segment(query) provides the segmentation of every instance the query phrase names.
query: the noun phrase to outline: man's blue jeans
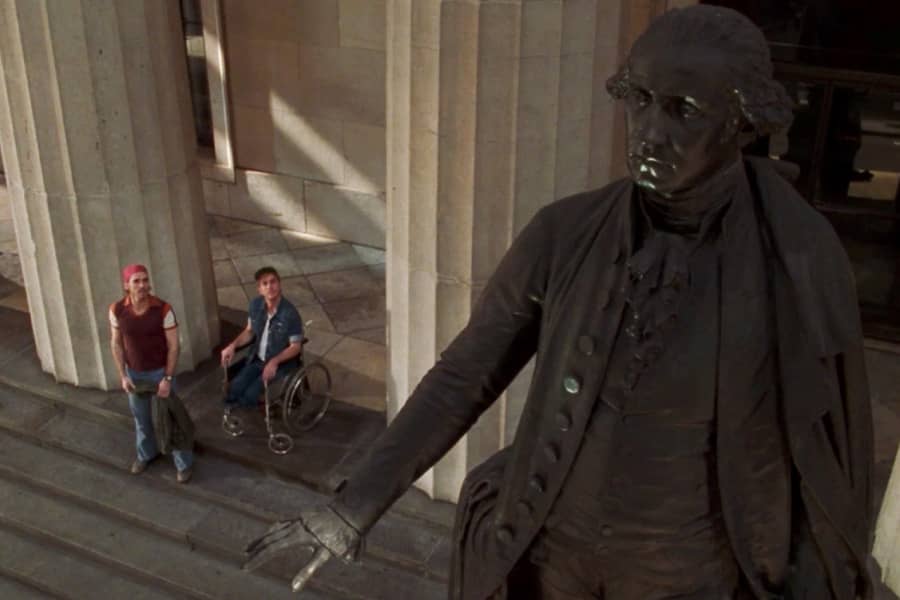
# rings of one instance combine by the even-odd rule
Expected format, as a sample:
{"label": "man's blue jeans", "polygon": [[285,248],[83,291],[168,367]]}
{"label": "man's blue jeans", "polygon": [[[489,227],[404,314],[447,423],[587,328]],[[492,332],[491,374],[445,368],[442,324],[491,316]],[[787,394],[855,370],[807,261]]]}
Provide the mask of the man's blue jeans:
{"label": "man's blue jeans", "polygon": [[[128,393],[129,405],[135,421],[137,458],[145,463],[156,457],[159,453],[152,421],[151,400],[149,394],[142,394]],[[165,368],[150,371],[136,372],[126,368],[126,373],[136,385],[140,383],[151,383],[157,386],[165,374]],[[193,452],[173,449],[172,453],[176,469],[180,472],[191,467],[193,462]],[[175,389],[173,379],[172,388],[173,394]]]}
{"label": "man's blue jeans", "polygon": [[[227,406],[231,407],[250,408],[257,406],[260,396],[263,390],[262,372],[266,364],[257,357],[248,357],[245,364],[238,373],[229,383],[227,396],[225,401]],[[278,366],[273,382],[289,374],[295,366],[289,361]]]}

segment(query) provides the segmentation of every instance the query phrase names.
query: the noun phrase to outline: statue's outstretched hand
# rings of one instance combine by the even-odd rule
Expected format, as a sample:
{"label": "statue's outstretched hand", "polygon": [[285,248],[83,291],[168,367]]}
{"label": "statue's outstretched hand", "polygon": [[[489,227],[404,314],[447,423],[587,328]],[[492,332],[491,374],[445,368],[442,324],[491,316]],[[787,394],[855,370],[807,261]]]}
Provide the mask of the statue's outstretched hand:
{"label": "statue's outstretched hand", "polygon": [[292,588],[295,592],[302,590],[315,572],[333,556],[346,560],[355,560],[362,546],[362,536],[333,510],[327,506],[320,506],[303,511],[298,518],[275,523],[266,534],[250,543],[245,550],[248,559],[242,567],[246,570],[253,570],[269,560],[275,555],[288,548],[309,548],[314,550],[313,557],[293,579]]}

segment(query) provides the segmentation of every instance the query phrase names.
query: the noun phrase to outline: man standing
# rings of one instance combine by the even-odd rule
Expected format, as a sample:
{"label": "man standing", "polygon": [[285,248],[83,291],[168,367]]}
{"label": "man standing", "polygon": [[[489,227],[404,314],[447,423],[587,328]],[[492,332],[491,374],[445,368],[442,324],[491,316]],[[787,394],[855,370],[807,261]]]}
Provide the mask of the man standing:
{"label": "man standing", "polygon": [[277,524],[249,548],[251,569],[286,547],[311,545],[317,553],[298,581],[298,586],[331,555],[351,560],[377,518],[472,426],[535,354],[534,376],[513,443],[467,475],[458,506],[450,584],[454,600],[686,600],[759,599],[853,600],[872,597],[866,566],[871,540],[872,425],[858,308],[850,263],[830,225],[781,177],[771,161],[744,159],[741,149],[749,134],[767,135],[788,128],[792,101],[774,78],[766,37],[748,19],[729,9],[700,5],[665,13],[637,40],[621,70],[607,82],[608,91],[626,105],[629,178],[551,204],[540,211],[517,238],[487,285],[468,322],[329,504],[300,512],[299,518]]}
{"label": "man standing", "polygon": [[[132,264],[122,270],[122,279],[126,294],[124,298],[110,306],[109,317],[111,328],[111,348],[123,389],[128,395],[129,403],[135,422],[137,456],[131,467],[132,474],[140,474],[159,453],[153,426],[151,401],[147,394],[138,392],[151,386],[159,398],[168,398],[174,387],[174,375],[179,349],[176,317],[170,305],[152,294],[148,271],[142,264]],[[188,482],[192,476],[193,451],[173,449],[173,456],[179,484]]]}
{"label": "man standing", "polygon": [[263,385],[278,377],[282,377],[299,366],[299,357],[302,348],[303,328],[301,317],[295,306],[282,296],[280,277],[275,268],[268,266],[258,270],[255,275],[259,295],[250,302],[248,310],[248,320],[246,328],[229,344],[221,351],[221,363],[227,367],[233,359],[236,349],[253,341],[246,363],[236,377],[230,383],[225,401],[227,409],[256,407]]}

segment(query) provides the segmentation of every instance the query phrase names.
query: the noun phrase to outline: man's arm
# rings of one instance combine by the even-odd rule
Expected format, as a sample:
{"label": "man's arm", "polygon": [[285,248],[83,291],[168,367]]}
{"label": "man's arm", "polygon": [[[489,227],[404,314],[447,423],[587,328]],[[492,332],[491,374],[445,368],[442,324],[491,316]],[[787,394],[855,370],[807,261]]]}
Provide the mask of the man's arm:
{"label": "man's arm", "polygon": [[302,352],[303,332],[302,320],[298,312],[291,306],[287,315],[287,326],[289,330],[288,346],[278,354],[268,360],[263,371],[262,376],[264,382],[271,381],[274,377],[280,364],[296,357]]}
{"label": "man's arm", "polygon": [[110,325],[111,335],[110,344],[113,357],[120,379],[121,384],[124,391],[129,392],[133,390],[133,384],[127,376],[125,369],[124,348],[121,333],[118,327]]}
{"label": "man's arm", "polygon": [[175,371],[179,352],[179,340],[176,326],[165,329],[165,335],[167,347],[167,355],[165,371],[166,376],[160,382],[158,388],[157,395],[162,398],[168,397],[171,390],[171,381],[167,378],[173,376]]}
{"label": "man's arm", "polygon": [[244,330],[232,341],[230,345],[234,348],[240,347],[245,345],[251,342],[254,336],[251,326],[250,327],[249,321]]}
{"label": "man's arm", "polygon": [[230,364],[234,357],[237,348],[245,345],[252,341],[254,334],[248,319],[248,323],[244,330],[229,344],[221,351],[221,361],[224,366]]}
{"label": "man's arm", "polygon": [[173,376],[175,372],[178,357],[180,350],[178,333],[177,332],[177,326],[165,330],[165,334],[167,346],[167,357],[165,374],[168,376]]}
{"label": "man's arm", "polygon": [[262,374],[262,377],[265,382],[271,381],[274,377],[280,364],[297,356],[301,353],[302,347],[301,342],[291,342],[284,350],[267,361]]}

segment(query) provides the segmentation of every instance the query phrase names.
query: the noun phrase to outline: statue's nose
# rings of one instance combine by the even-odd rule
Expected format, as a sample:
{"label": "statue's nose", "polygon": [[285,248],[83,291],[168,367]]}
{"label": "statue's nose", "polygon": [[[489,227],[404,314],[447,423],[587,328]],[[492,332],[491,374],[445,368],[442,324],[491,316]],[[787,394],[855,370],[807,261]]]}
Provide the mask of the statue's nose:
{"label": "statue's nose", "polygon": [[636,137],[642,147],[640,151],[643,151],[659,145],[664,144],[667,138],[666,127],[666,116],[664,111],[658,104],[654,103],[649,106],[639,115],[635,130]]}

